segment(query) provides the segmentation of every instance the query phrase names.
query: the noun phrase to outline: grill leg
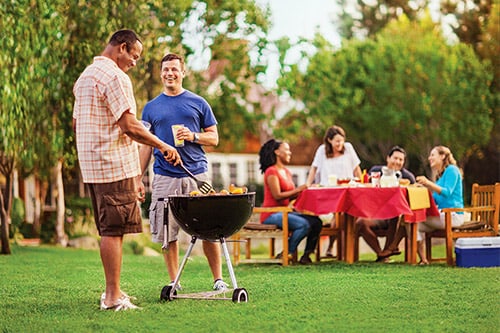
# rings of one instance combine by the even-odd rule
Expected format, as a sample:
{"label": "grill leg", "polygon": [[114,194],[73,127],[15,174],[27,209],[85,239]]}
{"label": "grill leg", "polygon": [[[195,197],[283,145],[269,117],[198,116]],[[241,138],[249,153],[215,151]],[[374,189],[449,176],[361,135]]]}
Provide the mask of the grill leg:
{"label": "grill leg", "polygon": [[175,289],[180,280],[181,275],[189,257],[196,242],[197,238],[196,236],[192,236],[190,244],[185,255],[184,256],[175,279],[174,282],[173,286],[171,290],[171,294],[170,297],[172,298],[176,297],[174,295]]}
{"label": "grill leg", "polygon": [[234,290],[238,288],[237,283],[232,264],[230,258],[229,252],[224,237],[221,237],[220,240],[221,245],[224,255],[228,269],[232,284]]}
{"label": "grill leg", "polygon": [[169,210],[169,201],[167,197],[166,200],[164,198],[164,207],[163,226],[163,230],[164,232],[162,248],[164,250],[168,250],[168,245],[169,247],[168,240],[168,236],[169,216],[168,218]]}

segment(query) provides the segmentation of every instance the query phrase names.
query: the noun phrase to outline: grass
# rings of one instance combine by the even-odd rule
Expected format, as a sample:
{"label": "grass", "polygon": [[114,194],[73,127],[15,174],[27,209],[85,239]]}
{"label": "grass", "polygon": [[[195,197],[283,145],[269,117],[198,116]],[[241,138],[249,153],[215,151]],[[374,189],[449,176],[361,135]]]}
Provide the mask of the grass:
{"label": "grass", "polygon": [[[230,301],[179,299],[168,302],[159,302],[160,289],[167,283],[165,269],[161,257],[148,257],[126,254],[123,261],[122,289],[139,299],[135,302],[142,307],[142,311],[112,312],[98,310],[98,299],[104,288],[103,274],[98,251],[51,247],[20,247],[13,245],[11,256],[0,256],[0,331],[5,332],[223,332],[408,332],[500,332],[500,268],[451,268],[441,264],[426,266],[410,266],[402,263],[380,264],[366,261],[350,265],[333,261],[307,266],[241,265],[234,268],[239,287],[244,287],[249,292],[249,302],[236,304]],[[205,257],[193,257],[187,264],[181,279],[184,291],[207,291],[213,286]],[[229,282],[227,271],[224,266],[224,274]]]}

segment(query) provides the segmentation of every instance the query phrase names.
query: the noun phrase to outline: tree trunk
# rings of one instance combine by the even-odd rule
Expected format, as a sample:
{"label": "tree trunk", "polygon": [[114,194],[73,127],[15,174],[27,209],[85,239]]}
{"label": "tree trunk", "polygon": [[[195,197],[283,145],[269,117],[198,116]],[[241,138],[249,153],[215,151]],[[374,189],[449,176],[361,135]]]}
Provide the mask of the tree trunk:
{"label": "tree trunk", "polygon": [[0,192],[0,214],[1,228],[0,232],[1,248],[1,254],[11,254],[9,239],[10,210],[12,198],[12,172],[6,175],[6,186],[5,197],[1,190]]}
{"label": "tree trunk", "polygon": [[66,247],[68,243],[68,238],[65,233],[64,226],[65,209],[64,194],[63,180],[62,173],[62,161],[58,160],[57,165],[53,169],[52,176],[52,180],[54,185],[54,192],[52,197],[56,199],[56,224],[55,228],[56,236],[56,243],[62,246]]}
{"label": "tree trunk", "polygon": [[45,201],[45,197],[46,189],[44,193],[42,182],[38,179],[40,178],[36,176],[34,178],[35,185],[34,196],[34,216],[32,230],[32,234],[33,238],[40,238],[42,220],[43,206],[42,206]]}

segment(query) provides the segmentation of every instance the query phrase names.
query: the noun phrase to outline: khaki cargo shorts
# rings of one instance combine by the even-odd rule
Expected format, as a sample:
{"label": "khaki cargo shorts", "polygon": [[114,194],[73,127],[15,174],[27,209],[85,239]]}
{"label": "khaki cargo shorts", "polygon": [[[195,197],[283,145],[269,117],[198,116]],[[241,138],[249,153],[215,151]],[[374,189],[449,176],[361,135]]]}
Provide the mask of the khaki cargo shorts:
{"label": "khaki cargo shorts", "polygon": [[134,178],[131,178],[110,183],[87,183],[90,192],[94,214],[95,222],[100,236],[122,236],[128,233],[142,233],[142,227],[141,210],[138,202],[136,182]]}

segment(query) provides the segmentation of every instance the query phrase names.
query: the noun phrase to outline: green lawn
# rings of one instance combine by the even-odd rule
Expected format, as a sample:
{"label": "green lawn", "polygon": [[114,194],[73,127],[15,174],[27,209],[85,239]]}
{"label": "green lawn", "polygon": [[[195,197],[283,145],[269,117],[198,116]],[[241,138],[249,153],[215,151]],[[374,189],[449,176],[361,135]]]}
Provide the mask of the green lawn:
{"label": "green lawn", "polygon": [[[441,264],[426,266],[410,266],[402,263],[382,264],[363,262],[350,265],[333,261],[307,266],[241,265],[234,268],[239,287],[247,288],[250,302],[237,304],[230,301],[179,299],[168,302],[159,302],[160,290],[167,282],[162,258],[125,255],[122,276],[122,288],[128,293],[137,297],[136,303],[142,307],[141,311],[119,312],[99,311],[98,300],[104,288],[103,275],[98,252],[94,251],[48,247],[12,247],[13,255],[0,257],[0,331],[5,332],[247,332],[495,332],[500,332],[500,268],[451,268]],[[181,280],[185,292],[206,291],[212,287],[211,275],[204,257],[194,257],[187,265]],[[225,280],[230,281],[224,266]]]}

